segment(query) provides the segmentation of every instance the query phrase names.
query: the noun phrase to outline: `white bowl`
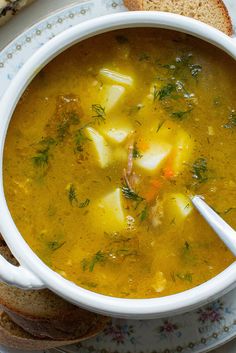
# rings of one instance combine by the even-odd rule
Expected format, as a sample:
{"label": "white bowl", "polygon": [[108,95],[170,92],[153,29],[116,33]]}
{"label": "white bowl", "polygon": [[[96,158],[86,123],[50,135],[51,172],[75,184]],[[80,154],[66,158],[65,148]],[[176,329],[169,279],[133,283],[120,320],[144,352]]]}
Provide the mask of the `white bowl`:
{"label": "white bowl", "polygon": [[1,207],[0,230],[12,252],[19,262],[21,267],[12,266],[0,255],[0,278],[7,283],[23,288],[48,288],[67,300],[77,305],[95,312],[117,317],[142,319],[162,317],[190,310],[214,299],[236,286],[236,261],[221,273],[205,283],[190,290],[177,294],[160,298],[144,299],[124,299],[106,296],[84,289],[67,280],[52,270],[41,261],[31,249],[22,237],[13,221],[6,202],[3,188],[2,171],[3,153],[6,134],[12,114],[19,99],[27,86],[40,69],[59,53],[74,44],[97,34],[121,28],[142,27],[152,27],[170,29],[190,34],[206,41],[220,48],[236,60],[236,44],[233,39],[213,28],[196,20],[168,13],[146,12],[131,12],[110,15],[98,18],[85,22],[67,30],[55,37],[36,52],[25,64],[13,80],[0,103],[0,111],[1,115],[0,124],[0,203]]}

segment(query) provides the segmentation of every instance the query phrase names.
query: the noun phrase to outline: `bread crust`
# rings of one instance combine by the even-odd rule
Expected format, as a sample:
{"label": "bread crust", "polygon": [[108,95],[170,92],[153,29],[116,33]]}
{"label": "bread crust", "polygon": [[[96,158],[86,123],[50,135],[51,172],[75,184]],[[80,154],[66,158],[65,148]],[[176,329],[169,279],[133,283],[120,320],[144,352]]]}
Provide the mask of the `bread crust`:
{"label": "bread crust", "polygon": [[[215,27],[222,31],[227,35],[231,36],[233,32],[233,28],[231,19],[227,8],[222,0],[205,0],[206,4],[212,3],[211,6],[214,11],[218,11],[218,14],[222,16],[223,20],[223,25],[220,27],[216,20],[217,16],[209,20],[208,16],[208,12],[206,11],[203,18],[198,18],[197,14],[192,16],[190,16],[186,10],[189,4],[189,0],[178,0],[178,10],[176,6],[175,0],[169,0],[167,5],[163,9],[162,6],[166,1],[164,0],[124,0],[125,5],[128,9],[133,11],[148,10],[156,10],[169,12],[178,13],[185,16],[192,17],[198,19]],[[182,10],[179,11],[180,6]]]}
{"label": "bread crust", "polygon": [[84,310],[81,311],[81,315],[73,320],[66,315],[62,316],[60,320],[50,319],[41,319],[23,316],[16,313],[6,308],[5,307],[5,311],[13,322],[30,334],[37,338],[50,339],[61,341],[77,339],[86,335],[89,335],[90,332],[97,333],[104,329],[107,324],[110,320],[106,317],[94,314]]}
{"label": "bread crust", "polygon": [[9,317],[6,313],[0,311],[0,343],[5,346],[18,349],[30,351],[35,350],[41,350],[54,348],[58,347],[77,343],[97,335],[97,333],[101,331],[104,327],[98,325],[96,328],[92,329],[87,333],[80,337],[72,340],[63,340],[65,341],[60,340],[44,339],[36,338],[23,330],[23,329],[17,326]]}
{"label": "bread crust", "polygon": [[139,11],[143,10],[143,1],[146,1],[144,0],[124,0],[124,4],[129,10],[134,11]]}

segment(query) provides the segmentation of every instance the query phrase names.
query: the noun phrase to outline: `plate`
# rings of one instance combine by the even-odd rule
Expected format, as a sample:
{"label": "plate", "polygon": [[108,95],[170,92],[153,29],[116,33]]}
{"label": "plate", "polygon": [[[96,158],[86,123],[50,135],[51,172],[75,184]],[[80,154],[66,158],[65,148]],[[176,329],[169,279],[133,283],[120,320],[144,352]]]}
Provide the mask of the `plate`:
{"label": "plate", "polygon": [[[236,289],[216,301],[198,309],[185,314],[163,319],[141,321],[114,319],[101,334],[94,338],[72,346],[55,350],[45,351],[40,353],[58,352],[75,353],[154,353],[201,353],[214,349],[236,337]],[[0,52],[0,75],[1,79],[0,92],[0,98],[16,74],[31,55],[39,48],[52,38],[64,30],[86,20],[105,14],[126,11],[122,0],[92,0],[69,6],[45,18],[25,31]],[[231,13],[235,16],[234,20],[236,25],[236,5],[235,0],[228,0],[227,4]],[[22,353],[24,352],[0,347],[2,353]],[[231,347],[235,353],[235,343]],[[230,346],[227,352],[231,353]],[[69,3],[64,0],[64,4]]]}

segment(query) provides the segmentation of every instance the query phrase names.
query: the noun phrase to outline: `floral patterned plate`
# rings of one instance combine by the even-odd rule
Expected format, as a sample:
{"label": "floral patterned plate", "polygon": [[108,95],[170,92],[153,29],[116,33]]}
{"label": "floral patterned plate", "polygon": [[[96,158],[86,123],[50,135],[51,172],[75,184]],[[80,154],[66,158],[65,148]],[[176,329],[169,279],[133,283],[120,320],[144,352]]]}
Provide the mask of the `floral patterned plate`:
{"label": "floral patterned plate", "polygon": [[[176,353],[197,353],[209,351],[236,337],[236,289],[218,300],[194,311],[169,318],[144,321],[137,321],[114,319],[101,334],[94,338],[72,346],[50,351],[50,352],[87,353]],[[7,46],[0,54],[0,99],[10,82],[28,58],[41,46],[62,31],[78,23],[99,15],[126,10],[121,0],[92,0],[70,6],[46,18],[27,30]],[[236,14],[236,7],[235,0],[228,0],[227,4],[232,14]],[[16,351],[0,347],[1,353],[16,353]],[[48,350],[40,353],[49,353]]]}

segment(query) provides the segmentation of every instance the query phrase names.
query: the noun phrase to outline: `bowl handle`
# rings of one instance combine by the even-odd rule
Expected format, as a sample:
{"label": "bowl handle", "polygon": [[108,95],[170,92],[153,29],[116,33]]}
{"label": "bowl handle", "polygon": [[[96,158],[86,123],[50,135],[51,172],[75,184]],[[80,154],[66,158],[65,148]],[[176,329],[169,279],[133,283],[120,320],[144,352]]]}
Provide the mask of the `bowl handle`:
{"label": "bowl handle", "polygon": [[0,255],[0,281],[4,282],[10,285],[18,287],[24,289],[41,289],[45,287],[45,286],[42,281],[38,278],[31,272],[27,269],[21,265],[19,266],[15,266],[9,263],[4,257]]}

